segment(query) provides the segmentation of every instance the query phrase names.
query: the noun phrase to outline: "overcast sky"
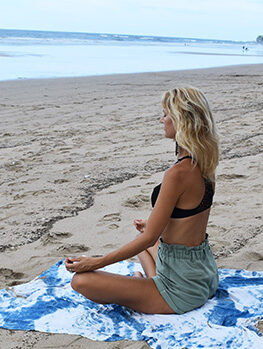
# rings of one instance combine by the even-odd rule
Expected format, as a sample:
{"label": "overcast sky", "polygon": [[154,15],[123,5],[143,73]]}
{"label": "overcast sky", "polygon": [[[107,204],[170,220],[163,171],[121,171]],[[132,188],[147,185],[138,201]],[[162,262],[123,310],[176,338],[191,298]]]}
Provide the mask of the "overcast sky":
{"label": "overcast sky", "polygon": [[263,34],[263,14],[263,0],[257,0],[176,0],[6,0],[0,0],[0,29],[22,29],[85,32],[131,34],[184,37],[220,39],[239,40],[255,40],[258,35]]}

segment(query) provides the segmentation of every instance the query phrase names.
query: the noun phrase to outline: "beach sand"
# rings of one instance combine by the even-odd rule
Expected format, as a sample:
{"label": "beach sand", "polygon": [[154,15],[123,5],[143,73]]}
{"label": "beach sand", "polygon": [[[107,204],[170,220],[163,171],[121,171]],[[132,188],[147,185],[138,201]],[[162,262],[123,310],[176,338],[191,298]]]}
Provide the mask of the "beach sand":
{"label": "beach sand", "polygon": [[[0,207],[0,254],[1,258],[0,277],[0,288],[27,282],[64,257],[85,254],[92,256],[107,253],[133,239],[137,233],[132,223],[135,218],[148,218],[150,211],[150,195],[153,187],[162,180],[163,172],[174,163],[174,142],[163,137],[163,126],[158,122],[162,113],[161,98],[163,91],[179,86],[194,86],[202,89],[209,100],[221,137],[221,155],[217,175],[216,192],[207,230],[218,267],[254,270],[263,270],[262,199],[262,164],[263,132],[262,125],[263,65],[246,65],[183,71],[75,78],[9,81],[0,82],[0,128],[1,132],[0,179],[1,186]],[[149,347],[146,343],[126,341],[106,343],[94,341],[78,336],[7,330],[0,329],[0,349],[23,348],[121,348],[140,349]]]}

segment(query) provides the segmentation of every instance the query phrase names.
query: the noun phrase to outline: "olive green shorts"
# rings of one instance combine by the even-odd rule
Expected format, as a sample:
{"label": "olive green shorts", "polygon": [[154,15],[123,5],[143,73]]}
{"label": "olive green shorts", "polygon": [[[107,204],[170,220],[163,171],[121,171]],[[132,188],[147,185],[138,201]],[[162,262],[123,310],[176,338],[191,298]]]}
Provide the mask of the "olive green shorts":
{"label": "olive green shorts", "polygon": [[175,313],[182,314],[201,306],[210,298],[214,295],[217,289],[219,280],[217,267],[208,241],[208,235],[206,235],[206,239],[201,245],[193,247],[186,247],[185,245],[167,244],[160,239],[156,260],[156,275],[152,278],[155,283],[157,288],[162,296]]}

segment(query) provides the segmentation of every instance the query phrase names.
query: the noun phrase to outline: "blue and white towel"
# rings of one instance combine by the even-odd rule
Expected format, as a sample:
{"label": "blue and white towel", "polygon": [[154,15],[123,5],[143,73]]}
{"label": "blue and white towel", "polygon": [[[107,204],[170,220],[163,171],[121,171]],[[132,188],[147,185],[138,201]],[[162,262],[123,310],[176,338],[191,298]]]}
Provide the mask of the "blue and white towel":
{"label": "blue and white towel", "polygon": [[[135,312],[125,307],[114,305],[100,305],[86,299],[71,289],[70,282],[73,275],[64,268],[64,261],[60,261],[32,281],[28,283],[5,289],[0,291],[0,327],[8,329],[25,330],[34,330],[52,333],[78,334],[94,340],[109,341],[115,341],[123,339],[145,341],[153,348],[236,348],[263,348],[263,338],[257,330],[255,326],[259,320],[263,320],[263,272],[253,272],[241,270],[220,269],[220,283],[216,296],[200,308],[182,315],[151,315]],[[141,270],[140,264],[123,261],[107,267],[102,270],[131,276],[134,270]]]}

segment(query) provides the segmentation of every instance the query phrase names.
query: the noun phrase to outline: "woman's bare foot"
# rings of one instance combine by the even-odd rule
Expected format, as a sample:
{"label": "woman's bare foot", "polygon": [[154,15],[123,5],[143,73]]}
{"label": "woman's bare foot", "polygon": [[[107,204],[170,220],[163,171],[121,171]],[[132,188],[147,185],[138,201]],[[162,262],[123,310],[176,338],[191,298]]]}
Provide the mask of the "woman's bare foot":
{"label": "woman's bare foot", "polygon": [[138,277],[143,278],[144,277],[142,273],[139,271],[135,271],[133,274],[134,277]]}

